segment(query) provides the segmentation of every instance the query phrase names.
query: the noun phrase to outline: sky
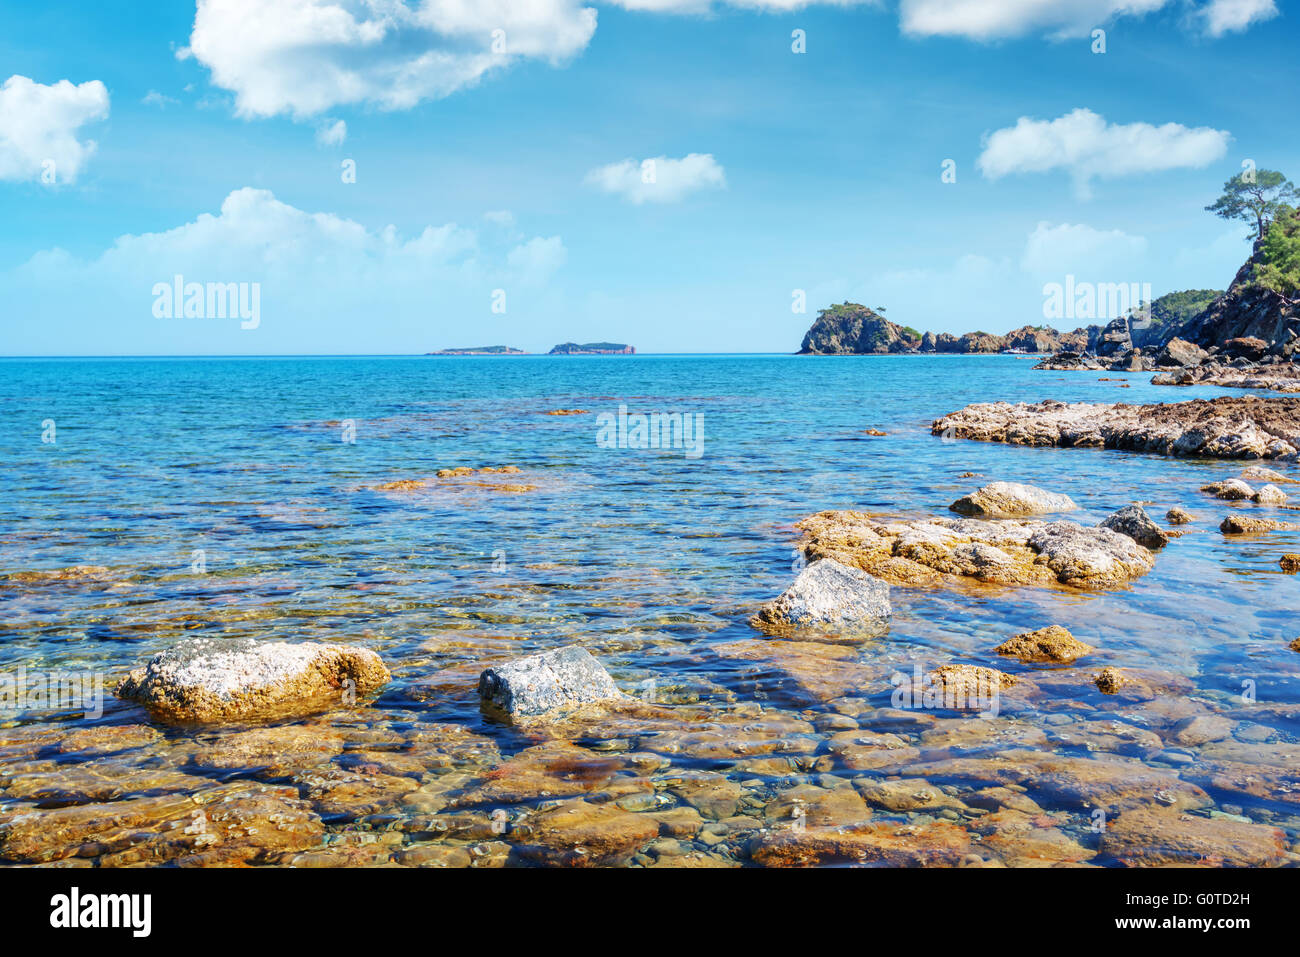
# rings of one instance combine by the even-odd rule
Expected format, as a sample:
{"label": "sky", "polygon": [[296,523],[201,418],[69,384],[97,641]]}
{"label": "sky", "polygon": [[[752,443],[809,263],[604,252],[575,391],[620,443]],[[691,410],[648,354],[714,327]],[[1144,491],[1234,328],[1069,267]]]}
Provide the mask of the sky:
{"label": "sky", "polygon": [[[1002,332],[1043,321],[1049,283],[1139,283],[1153,292],[1226,287],[1249,252],[1248,228],[1205,212],[1229,177],[1256,166],[1300,177],[1300,124],[1296,123],[1298,12],[1283,0],[729,0],[236,0],[117,4],[0,0],[0,355],[408,354],[497,343],[542,353],[560,341],[616,341],[650,353],[794,352],[819,308],[846,300],[884,308],[890,320],[921,330]],[[1064,329],[1111,317],[1051,320]]]}

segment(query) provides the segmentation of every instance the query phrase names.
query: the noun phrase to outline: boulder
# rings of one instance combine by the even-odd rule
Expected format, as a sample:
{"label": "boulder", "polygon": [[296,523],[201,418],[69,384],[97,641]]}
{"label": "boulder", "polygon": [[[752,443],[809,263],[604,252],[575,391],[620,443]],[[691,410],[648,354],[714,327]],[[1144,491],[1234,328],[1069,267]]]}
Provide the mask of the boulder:
{"label": "boulder", "polygon": [[1286,503],[1287,499],[1287,495],[1275,485],[1268,484],[1255,491],[1251,498],[1255,503],[1269,505],[1278,505]]}
{"label": "boulder", "polygon": [[222,639],[194,638],[156,654],[144,667],[131,671],[116,689],[117,696],[142,704],[162,720],[187,723],[266,719],[314,712],[350,704],[382,687],[392,677],[377,654],[367,649],[332,644],[261,642],[251,639]]}
{"label": "boulder", "polygon": [[1183,525],[1191,523],[1194,519],[1193,515],[1180,507],[1173,507],[1166,512],[1166,520],[1172,525]]}
{"label": "boulder", "polygon": [[480,675],[478,688],[481,699],[490,706],[516,719],[558,715],[584,705],[626,699],[605,669],[589,652],[578,646],[567,647],[513,660],[484,670]]}
{"label": "boulder", "polygon": [[1263,358],[1269,347],[1269,343],[1262,339],[1248,336],[1229,339],[1222,344],[1221,350],[1222,354],[1235,358],[1243,358],[1253,361],[1257,361]]}
{"label": "boulder", "polygon": [[762,607],[754,621],[756,627],[780,630],[829,629],[859,633],[869,637],[881,634],[887,630],[892,611],[889,585],[856,568],[849,567],[833,559],[826,559],[808,564],[782,594]]}
{"label": "boulder", "polygon": [[1168,342],[1155,358],[1154,365],[1161,367],[1189,367],[1198,366],[1208,358],[1208,354],[1198,346],[1181,338],[1175,337]]}
{"label": "boulder", "polygon": [[994,482],[952,503],[950,510],[964,515],[988,517],[1010,517],[1075,510],[1077,506],[1068,496],[1049,492],[1035,486],[1009,482]]}
{"label": "boulder", "polygon": [[1169,537],[1150,517],[1141,505],[1131,504],[1122,508],[1101,522],[1099,527],[1110,529],[1131,538],[1140,545],[1153,550],[1164,547],[1170,541]]}

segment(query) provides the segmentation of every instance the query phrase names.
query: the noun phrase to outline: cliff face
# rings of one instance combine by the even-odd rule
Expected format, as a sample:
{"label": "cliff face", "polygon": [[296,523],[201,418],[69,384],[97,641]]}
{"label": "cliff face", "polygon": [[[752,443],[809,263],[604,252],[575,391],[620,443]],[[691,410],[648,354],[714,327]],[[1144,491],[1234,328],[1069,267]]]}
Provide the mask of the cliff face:
{"label": "cliff face", "polygon": [[912,332],[886,319],[873,310],[859,304],[846,302],[821,311],[803,339],[799,354],[822,355],[847,354],[880,354],[917,351],[922,340]]}
{"label": "cliff face", "polygon": [[1300,333],[1300,309],[1287,304],[1274,293],[1250,287],[1256,266],[1262,262],[1261,246],[1257,243],[1251,256],[1237,273],[1227,291],[1213,300],[1204,311],[1188,320],[1174,331],[1174,335],[1205,348],[1223,345],[1231,340],[1244,339],[1261,339],[1272,352],[1280,354],[1289,348],[1292,352],[1296,347],[1289,345]]}

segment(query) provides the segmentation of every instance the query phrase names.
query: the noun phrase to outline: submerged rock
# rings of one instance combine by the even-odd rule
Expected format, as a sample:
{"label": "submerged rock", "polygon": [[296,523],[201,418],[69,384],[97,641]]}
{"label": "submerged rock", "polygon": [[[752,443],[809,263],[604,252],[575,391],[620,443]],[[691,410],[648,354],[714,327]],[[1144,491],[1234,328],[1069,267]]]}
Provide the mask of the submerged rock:
{"label": "submerged rock", "polygon": [[514,718],[534,718],[557,714],[584,705],[626,698],[600,663],[580,646],[569,646],[492,666],[481,673],[478,686],[479,694],[485,703]]}
{"label": "submerged rock", "polygon": [[896,823],[866,824],[855,827],[813,827],[791,828],[769,831],[754,838],[749,847],[752,861],[763,866],[812,866],[838,863],[895,866],[956,866],[970,850],[970,836],[962,827],[941,821],[922,825],[900,825]]}
{"label": "submerged rock", "polygon": [[255,719],[309,713],[349,704],[383,686],[392,676],[374,651],[340,645],[191,638],[155,655],[145,667],[131,671],[117,688],[117,696],[140,703],[163,720],[192,723]]}
{"label": "submerged rock", "polygon": [[892,614],[889,585],[856,568],[849,567],[833,559],[828,558],[808,564],[784,593],[764,606],[752,621],[756,627],[779,631],[814,629],[832,629],[872,637],[886,632]]}
{"label": "submerged rock", "polygon": [[607,804],[596,804],[575,798],[540,812],[529,819],[527,831],[519,835],[522,841],[517,847],[523,857],[550,865],[578,867],[627,865],[637,849],[659,836],[660,824],[649,815],[627,812]]}
{"label": "submerged rock", "polygon": [[994,649],[997,654],[1015,657],[1024,662],[1031,663],[1051,662],[1068,663],[1093,651],[1092,647],[1078,640],[1065,628],[1053,625],[1039,630],[1018,634]]}
{"label": "submerged rock", "polygon": [[1150,517],[1142,506],[1133,504],[1122,508],[1100,523],[1099,527],[1111,529],[1132,539],[1140,545],[1152,550],[1161,548],[1168,544],[1170,538]]}
{"label": "submerged rock", "polygon": [[1154,566],[1152,553],[1129,538],[1108,529],[1085,527],[1063,519],[1054,522],[1001,520],[943,519],[892,520],[857,511],[830,511],[810,516],[796,526],[806,535],[801,545],[809,559],[833,558],[893,584],[916,586],[942,584],[944,575],[996,584],[1019,585],[1064,585],[1083,588],[1114,586],[1144,575]]}
{"label": "submerged rock", "polygon": [[1131,682],[1119,669],[1108,666],[1094,676],[1094,682],[1099,691],[1105,694],[1116,694]]}
{"label": "submerged rock", "polygon": [[1280,864],[1285,850],[1284,833],[1276,828],[1235,821],[1225,817],[1208,818],[1159,808],[1138,808],[1123,812],[1110,822],[1101,838],[1100,852],[1127,866],[1203,865],[1225,867],[1256,867]]}
{"label": "submerged rock", "polygon": [[1194,521],[1194,516],[1189,512],[1179,507],[1175,507],[1168,510],[1165,517],[1168,522],[1172,525],[1181,525],[1188,524]]}
{"label": "submerged rock", "polygon": [[932,431],[934,435],[1030,446],[1091,447],[1197,457],[1263,459],[1295,459],[1300,452],[1300,398],[1233,397],[1175,403],[1144,405],[1044,402],[1034,404],[1001,402],[973,404],[933,422]]}
{"label": "submerged rock", "polygon": [[1010,482],[995,482],[957,500],[950,506],[950,510],[967,516],[998,517],[1012,517],[1073,510],[1078,507],[1068,496],[1049,492],[1035,486]]}

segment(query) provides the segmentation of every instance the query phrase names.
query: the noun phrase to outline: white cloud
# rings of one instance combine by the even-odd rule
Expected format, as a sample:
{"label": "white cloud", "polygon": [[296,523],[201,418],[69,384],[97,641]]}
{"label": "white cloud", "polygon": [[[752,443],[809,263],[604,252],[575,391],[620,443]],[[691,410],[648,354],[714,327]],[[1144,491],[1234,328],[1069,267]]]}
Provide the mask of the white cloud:
{"label": "white cloud", "polygon": [[1056,38],[1088,35],[1091,30],[1122,16],[1140,16],[1164,8],[1171,0],[902,0],[900,8],[901,27],[906,34],[921,35],[959,36],[982,41],[1022,36],[1030,33],[1044,32]]}
{"label": "white cloud", "polygon": [[1277,16],[1279,12],[1274,0],[1213,0],[1199,11],[1206,35],[1216,38],[1230,32],[1241,32],[1247,29],[1251,24],[1268,20]]}
{"label": "white cloud", "polygon": [[165,109],[170,106],[179,104],[179,100],[151,89],[141,100],[141,103]]}
{"label": "white cloud", "polygon": [[95,141],[77,139],[78,128],[85,124],[106,118],[109,112],[109,95],[103,83],[96,80],[75,85],[66,79],[51,85],[38,84],[26,77],[14,74],[0,88],[0,180],[16,181],[40,178],[47,170],[52,169],[56,182],[73,182],[96,147]]}
{"label": "white cloud", "polygon": [[251,118],[287,113],[310,117],[342,104],[371,103],[383,109],[407,109],[424,100],[441,98],[478,81],[483,75],[520,58],[541,59],[556,65],[584,50],[596,28],[596,11],[577,0],[429,0],[420,4],[406,0],[371,0],[363,5],[345,0],[199,0],[189,46],[177,55],[194,57],[211,71],[213,83],[236,94],[236,113]]}
{"label": "white cloud", "polygon": [[507,256],[507,262],[510,268],[518,273],[523,280],[534,281],[548,277],[560,268],[567,261],[567,251],[560,236],[546,237],[535,237],[513,248]]}
{"label": "white cloud", "polygon": [[586,177],[586,182],[603,191],[621,196],[636,205],[648,202],[678,202],[692,192],[710,188],[726,188],[725,172],[711,154],[692,153],[680,159],[662,156],[640,160],[628,159],[591,170]]}
{"label": "white cloud", "polygon": [[318,126],[315,137],[317,144],[323,146],[339,146],[346,140],[347,132],[347,124],[342,120],[333,120],[327,119]]}
{"label": "white cloud", "polygon": [[515,220],[513,213],[508,210],[493,210],[488,211],[483,214],[484,219],[496,225],[504,227],[513,227]]}
{"label": "white cloud", "polygon": [[1205,127],[1189,128],[1172,122],[1157,126],[1146,123],[1108,124],[1103,117],[1086,109],[1079,109],[1049,122],[1022,116],[1014,127],[1000,129],[987,136],[976,165],[986,178],[994,180],[1010,174],[1045,172],[1058,169],[1069,171],[1081,196],[1089,194],[1090,180],[1179,168],[1202,167],[1224,156],[1231,137],[1228,132]]}
{"label": "white cloud", "polygon": [[[57,248],[38,253],[22,266],[0,276],[0,298],[13,318],[4,330],[14,352],[48,352],[65,325],[78,330],[76,350],[97,354],[223,351],[227,352],[424,351],[465,335],[476,339],[476,322],[499,336],[501,317],[490,312],[492,290],[508,289],[511,318],[527,319],[549,293],[548,280],[567,258],[561,238],[485,238],[474,229],[452,224],[428,226],[406,237],[391,225],[374,229],[331,213],[304,211],[281,201],[267,190],[244,188],[229,193],[218,211],[161,232],[123,235],[101,253],[84,259]],[[260,284],[260,325],[254,333],[223,319],[167,319],[153,316],[153,288],[179,273],[187,282]],[[100,317],[89,331],[73,317],[89,315]]]}
{"label": "white cloud", "polygon": [[1020,262],[1021,269],[1035,276],[1072,274],[1081,275],[1089,271],[1104,273],[1127,268],[1146,255],[1148,244],[1144,237],[1130,235],[1120,230],[1099,230],[1084,224],[1065,224],[1053,225],[1044,221],[1028,237]]}

